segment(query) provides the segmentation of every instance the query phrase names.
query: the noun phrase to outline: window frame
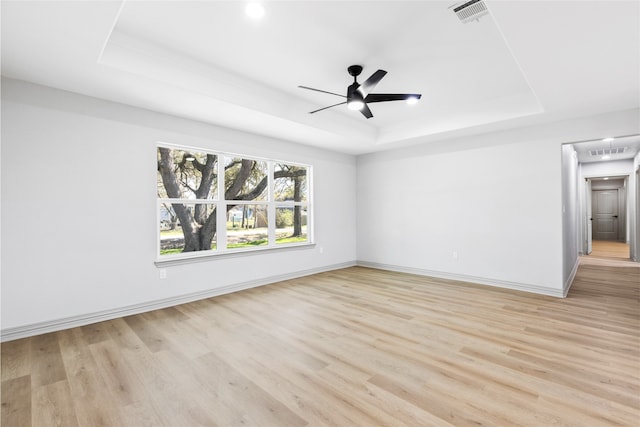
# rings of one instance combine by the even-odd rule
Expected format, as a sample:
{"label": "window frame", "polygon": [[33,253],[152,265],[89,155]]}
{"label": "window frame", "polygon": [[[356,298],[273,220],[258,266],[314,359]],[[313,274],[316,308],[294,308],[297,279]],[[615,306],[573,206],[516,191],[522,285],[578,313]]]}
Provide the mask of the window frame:
{"label": "window frame", "polygon": [[[213,198],[201,199],[175,198],[163,198],[156,192],[156,265],[211,259],[218,257],[246,255],[269,251],[300,248],[306,248],[315,246],[314,240],[313,189],[313,166],[307,163],[256,156],[170,143],[159,142],[155,143],[155,154],[157,160],[159,148],[163,148],[217,155],[217,189],[214,193]],[[167,254],[161,254],[161,205],[172,203],[179,203],[187,205],[198,204],[204,204],[215,205],[216,222],[215,249]],[[225,165],[227,157],[267,162],[267,187],[265,200],[225,200]],[[239,206],[246,205],[265,205],[267,209],[267,243],[263,245],[231,248],[227,247],[227,205]],[[275,180],[274,175],[276,164],[283,164],[299,167],[306,168],[306,201],[275,200]],[[276,209],[286,207],[294,208],[296,206],[306,207],[306,240],[300,242],[280,243],[276,242]],[[158,170],[156,166],[156,187],[158,184]]]}

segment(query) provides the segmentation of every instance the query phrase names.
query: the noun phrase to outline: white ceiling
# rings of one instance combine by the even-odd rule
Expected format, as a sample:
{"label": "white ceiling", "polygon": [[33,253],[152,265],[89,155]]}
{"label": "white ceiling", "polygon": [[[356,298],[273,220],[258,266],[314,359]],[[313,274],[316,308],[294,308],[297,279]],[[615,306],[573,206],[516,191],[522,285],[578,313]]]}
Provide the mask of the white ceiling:
{"label": "white ceiling", "polygon": [[[12,1],[2,0],[2,75],[171,114],[352,154],[358,154],[460,136],[640,107],[640,3],[636,1],[516,1],[486,1],[490,14],[470,23],[462,24],[450,8],[455,1],[265,1],[266,17],[257,23],[244,14],[245,1]],[[418,92],[423,98],[415,107],[399,102],[371,104],[372,120],[341,106],[310,115],[309,111],[342,101],[331,95],[298,89],[298,84],[343,94],[352,80],[345,69],[355,63],[364,67],[360,82],[380,68],[389,72],[373,92]]]}
{"label": "white ceiling", "polygon": [[[607,141],[600,139],[573,144],[574,149],[576,150],[578,162],[583,163],[590,163],[606,161],[611,161],[633,159],[640,150],[640,135],[630,135],[615,138],[611,141]],[[603,158],[604,154],[609,157]]]}

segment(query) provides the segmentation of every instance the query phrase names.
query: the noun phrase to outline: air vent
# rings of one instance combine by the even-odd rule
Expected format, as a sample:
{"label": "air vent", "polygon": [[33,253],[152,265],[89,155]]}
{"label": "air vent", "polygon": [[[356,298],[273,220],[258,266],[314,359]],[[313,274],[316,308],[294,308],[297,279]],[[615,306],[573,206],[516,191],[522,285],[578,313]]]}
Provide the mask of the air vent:
{"label": "air vent", "polygon": [[629,147],[623,147],[603,148],[599,149],[589,150],[589,154],[592,156],[598,156],[609,155],[620,154],[624,153],[627,149]]}
{"label": "air vent", "polygon": [[488,14],[488,10],[486,6],[482,0],[470,0],[472,1],[463,2],[455,4],[451,7],[458,17],[462,23],[467,23],[474,20],[477,21],[484,15]]}

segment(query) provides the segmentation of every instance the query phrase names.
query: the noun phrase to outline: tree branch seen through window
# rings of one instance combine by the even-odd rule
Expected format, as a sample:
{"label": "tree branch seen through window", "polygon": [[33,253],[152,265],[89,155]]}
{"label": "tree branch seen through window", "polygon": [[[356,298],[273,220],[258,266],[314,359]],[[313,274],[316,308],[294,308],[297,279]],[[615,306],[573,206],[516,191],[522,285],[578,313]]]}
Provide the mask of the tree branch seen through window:
{"label": "tree branch seen through window", "polygon": [[[179,148],[159,146],[157,150],[160,252],[161,256],[203,251],[223,251],[244,248],[308,242],[309,193],[308,182],[311,167],[280,162],[228,156],[221,153],[196,152]],[[220,223],[219,210],[223,212],[226,224]]]}

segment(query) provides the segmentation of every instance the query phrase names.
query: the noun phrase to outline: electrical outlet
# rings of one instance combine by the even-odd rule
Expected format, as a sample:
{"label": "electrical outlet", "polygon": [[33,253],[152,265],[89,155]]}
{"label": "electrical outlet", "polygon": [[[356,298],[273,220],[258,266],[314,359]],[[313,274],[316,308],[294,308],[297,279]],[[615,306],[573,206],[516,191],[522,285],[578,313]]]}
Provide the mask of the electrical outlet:
{"label": "electrical outlet", "polygon": [[167,275],[167,273],[166,269],[159,269],[159,278],[162,279],[166,279]]}
{"label": "electrical outlet", "polygon": [[453,259],[453,260],[457,261],[458,259],[458,253],[457,251],[453,251],[452,255]]}

